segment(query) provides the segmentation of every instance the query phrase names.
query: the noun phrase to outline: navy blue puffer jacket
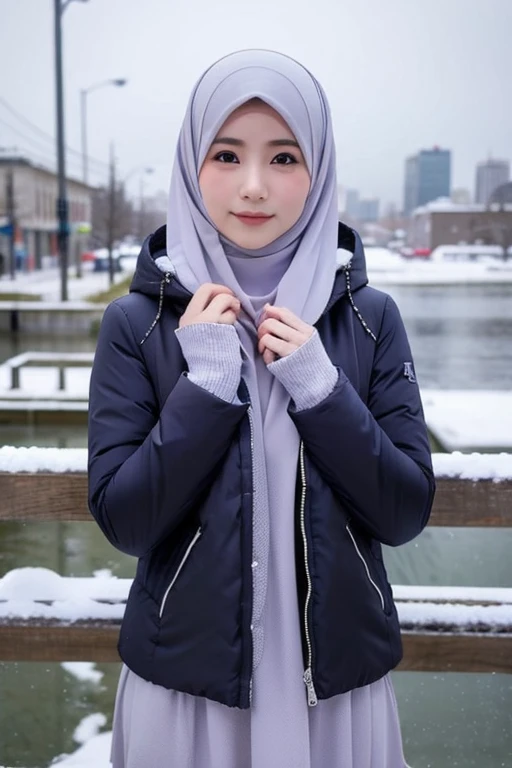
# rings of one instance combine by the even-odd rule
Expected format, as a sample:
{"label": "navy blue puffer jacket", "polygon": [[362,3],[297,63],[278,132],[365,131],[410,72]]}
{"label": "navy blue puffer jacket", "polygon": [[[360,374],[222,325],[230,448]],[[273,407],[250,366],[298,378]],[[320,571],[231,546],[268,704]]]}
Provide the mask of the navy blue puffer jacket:
{"label": "navy blue puffer jacket", "polygon": [[[121,630],[118,650],[123,660],[137,675],[160,685],[242,708],[250,707],[252,584],[252,473],[251,438],[246,387],[242,380],[239,391],[240,404],[228,404],[191,382],[174,332],[191,296],[170,273],[163,277],[152,257],[166,247],[164,227],[144,242],[129,294],[108,306],[102,322],[91,380],[89,416],[89,503],[91,512],[111,544],[139,559]],[[349,269],[339,270],[329,305],[316,326],[330,358],[340,371],[337,387],[325,400],[307,411],[289,411],[301,438],[296,501],[297,585],[306,676],[310,703],[371,683],[396,666],[402,657],[399,624],[382,558],[381,543],[397,546],[417,536],[428,521],[435,491],[428,440],[408,342],[398,310],[389,296],[368,287],[362,244],[353,231],[340,224],[339,245],[355,252]]]}

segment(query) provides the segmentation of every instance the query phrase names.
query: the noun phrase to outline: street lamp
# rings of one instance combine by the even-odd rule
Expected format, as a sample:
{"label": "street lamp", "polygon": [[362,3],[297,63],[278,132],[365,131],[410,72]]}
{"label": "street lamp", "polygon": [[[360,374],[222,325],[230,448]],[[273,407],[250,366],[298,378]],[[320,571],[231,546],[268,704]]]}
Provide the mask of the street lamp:
{"label": "street lamp", "polygon": [[82,144],[83,183],[88,185],[88,163],[87,140],[87,95],[91,92],[107,86],[121,87],[128,83],[126,79],[119,78],[115,79],[110,79],[100,82],[80,91],[81,97],[81,122]]}
{"label": "street lamp", "polygon": [[[68,204],[66,192],[65,156],[64,147],[65,142],[64,129],[63,85],[62,62],[62,30],[61,25],[63,13],[73,0],[54,0],[55,52],[56,96],[56,137],[58,180],[57,215],[58,223],[58,246],[61,274],[61,301],[67,301],[68,297],[67,282],[69,234],[68,211]],[[86,2],[89,0],[75,0],[81,2]]]}

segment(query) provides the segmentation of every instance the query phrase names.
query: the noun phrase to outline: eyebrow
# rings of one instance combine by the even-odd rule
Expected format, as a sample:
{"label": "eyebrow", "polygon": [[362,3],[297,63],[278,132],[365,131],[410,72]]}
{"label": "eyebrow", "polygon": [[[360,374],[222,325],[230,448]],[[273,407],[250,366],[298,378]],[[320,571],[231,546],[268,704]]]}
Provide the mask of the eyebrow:
{"label": "eyebrow", "polygon": [[[299,143],[292,139],[284,138],[270,141],[268,145],[272,147],[292,147],[300,149]],[[212,143],[212,145],[223,144],[240,147],[245,146],[245,144],[242,140],[230,137],[217,137]]]}

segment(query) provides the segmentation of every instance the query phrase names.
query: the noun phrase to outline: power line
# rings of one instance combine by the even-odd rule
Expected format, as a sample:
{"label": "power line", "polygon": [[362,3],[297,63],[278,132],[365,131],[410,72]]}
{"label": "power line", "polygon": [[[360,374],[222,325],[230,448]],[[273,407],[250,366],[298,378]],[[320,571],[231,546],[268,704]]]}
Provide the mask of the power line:
{"label": "power line", "polygon": [[[16,118],[27,125],[32,130],[41,135],[45,141],[52,143],[54,146],[56,140],[54,136],[44,131],[12,107],[4,98],[0,96],[0,103]],[[96,158],[88,156],[89,161],[102,167],[103,170],[108,170],[109,167],[107,163]],[[83,153],[68,146],[65,147],[67,152],[76,155],[81,158]]]}
{"label": "power line", "polygon": [[[56,165],[56,159],[54,155],[49,155],[46,147],[39,143],[39,140],[27,135],[1,118],[0,119],[0,124],[5,126],[25,142],[28,142],[28,146],[22,146],[18,148],[31,159],[35,159],[35,162],[41,164],[49,170],[55,173]],[[69,165],[71,166],[73,175],[77,180],[81,180],[81,172],[82,174],[81,162],[79,158],[69,157]],[[100,181],[100,185],[105,184],[105,170],[93,166],[92,171],[93,177]]]}

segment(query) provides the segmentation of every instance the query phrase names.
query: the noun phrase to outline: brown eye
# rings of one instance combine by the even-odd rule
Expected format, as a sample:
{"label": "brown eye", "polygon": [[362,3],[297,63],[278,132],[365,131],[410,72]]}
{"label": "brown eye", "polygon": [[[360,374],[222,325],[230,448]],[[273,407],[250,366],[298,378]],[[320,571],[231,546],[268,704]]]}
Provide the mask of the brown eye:
{"label": "brown eye", "polygon": [[222,163],[238,163],[238,159],[234,153],[227,151],[223,151],[214,156],[214,160],[218,161]]}
{"label": "brown eye", "polygon": [[273,159],[272,163],[283,165],[297,164],[296,158],[292,155],[288,153],[280,153]]}

